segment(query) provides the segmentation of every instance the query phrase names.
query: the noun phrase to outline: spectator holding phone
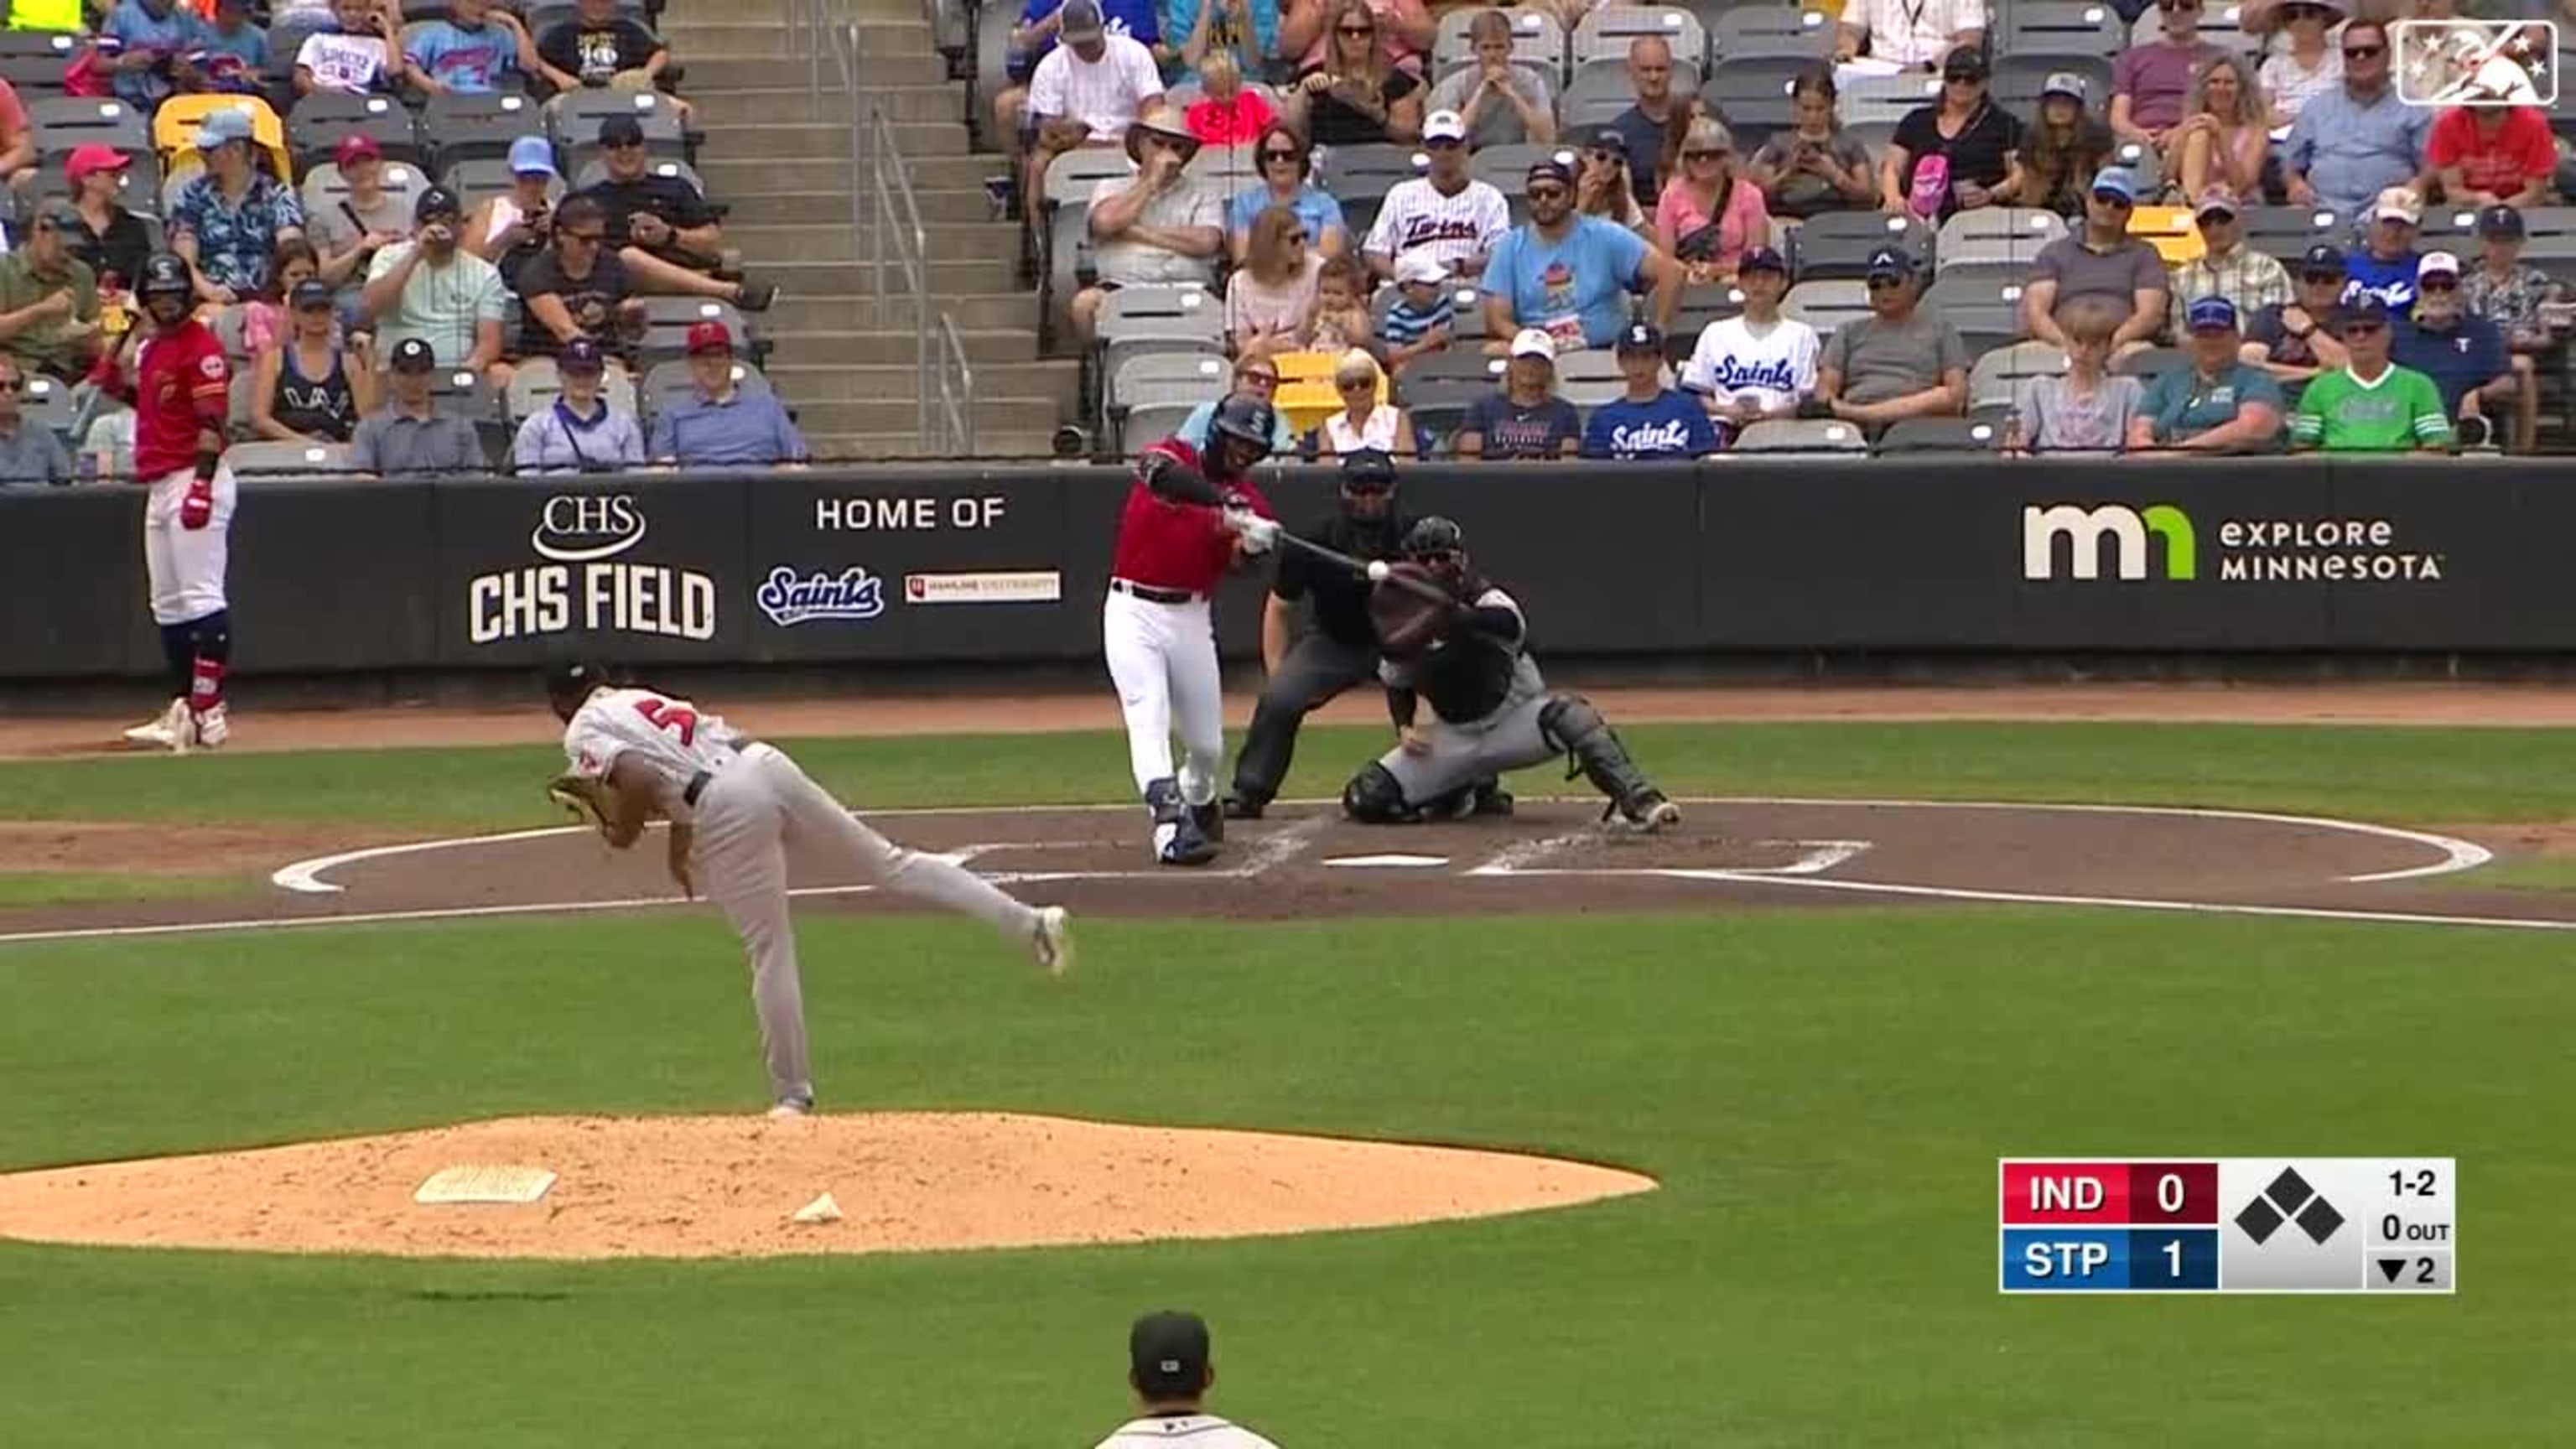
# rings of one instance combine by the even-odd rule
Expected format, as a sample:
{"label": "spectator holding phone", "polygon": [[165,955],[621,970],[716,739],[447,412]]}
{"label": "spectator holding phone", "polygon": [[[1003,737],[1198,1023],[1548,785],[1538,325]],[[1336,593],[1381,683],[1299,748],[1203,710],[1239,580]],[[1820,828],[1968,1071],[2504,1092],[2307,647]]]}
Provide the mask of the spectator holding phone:
{"label": "spectator holding phone", "polygon": [[391,38],[398,33],[398,22],[373,0],[334,0],[335,29],[307,36],[295,59],[294,87],[299,97],[319,92],[364,95],[394,90],[408,74],[408,64]]}
{"label": "spectator holding phone", "polygon": [[505,9],[495,9],[489,0],[451,0],[447,18],[425,22],[405,40],[405,55],[416,83],[431,94],[487,95],[501,91],[507,77],[538,70],[536,47],[518,18]]}
{"label": "spectator holding phone", "polygon": [[500,269],[506,285],[516,292],[519,273],[524,264],[544,249],[552,232],[550,191],[561,178],[554,161],[551,143],[543,136],[522,136],[511,144],[508,159],[513,179],[510,189],[487,197],[466,220],[465,246]]}
{"label": "spectator holding phone", "polygon": [[1793,79],[1791,93],[1794,122],[1790,130],[1774,133],[1751,159],[1747,175],[1763,191],[1770,213],[1803,220],[1832,210],[1875,209],[1880,202],[1878,173],[1863,142],[1843,130],[1836,107],[1836,90],[1830,70],[1819,66]]}
{"label": "spectator holding phone", "polygon": [[577,340],[587,339],[606,352],[623,355],[620,338],[639,327],[644,303],[633,296],[621,259],[605,245],[606,215],[596,202],[579,195],[567,201],[555,218],[552,247],[540,253],[521,270],[519,291],[524,303],[524,323],[517,350],[521,357],[554,355]]}
{"label": "spectator holding phone", "polygon": [[385,193],[383,151],[374,139],[361,133],[344,136],[335,150],[335,164],[350,193],[309,217],[307,230],[319,253],[321,278],[334,287],[348,284],[363,275],[374,255],[402,238],[409,220],[409,209],[402,198]]}
{"label": "spectator holding phone", "polygon": [[212,56],[228,57],[251,85],[225,88],[255,90],[257,78],[267,70],[272,57],[267,34],[257,22],[253,0],[215,0],[212,23],[203,36],[202,48]]}
{"label": "spectator holding phone", "polygon": [[187,53],[205,44],[205,27],[195,14],[170,0],[120,0],[98,33],[97,60],[112,72],[115,95],[149,115],[161,100],[183,89],[195,89],[194,70],[185,62]]}
{"label": "spectator holding phone", "polygon": [[123,206],[123,187],[129,159],[110,147],[88,142],[71,150],[65,168],[80,226],[67,235],[72,251],[92,268],[104,295],[129,293],[152,247],[151,232],[142,218]]}
{"label": "spectator holding phone", "polygon": [[506,296],[497,268],[460,246],[461,211],[455,194],[440,186],[423,191],[415,207],[416,228],[413,239],[386,247],[371,261],[361,302],[362,313],[398,357],[404,343],[416,340],[427,343],[438,368],[486,372],[500,359]]}

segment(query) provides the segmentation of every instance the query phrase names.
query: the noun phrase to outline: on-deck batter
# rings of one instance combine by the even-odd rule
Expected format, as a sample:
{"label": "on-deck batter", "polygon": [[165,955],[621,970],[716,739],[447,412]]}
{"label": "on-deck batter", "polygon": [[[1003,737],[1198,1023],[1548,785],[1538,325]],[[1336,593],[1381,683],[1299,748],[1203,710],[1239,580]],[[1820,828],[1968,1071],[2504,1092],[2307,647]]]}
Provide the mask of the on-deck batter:
{"label": "on-deck batter", "polygon": [[774,1117],[804,1115],[815,1103],[798,961],[787,891],[789,849],[839,865],[869,884],[976,917],[1029,948],[1040,965],[1060,975],[1072,962],[1068,914],[1061,906],[1031,907],[949,860],[898,847],[851,815],[781,750],[746,739],[723,720],[685,700],[640,688],[613,686],[604,667],[583,662],[549,669],[545,680],[550,703],[566,725],[563,744],[573,773],[609,783],[618,808],[607,829],[611,845],[627,849],[656,815],[670,821],[668,863],[673,879],[694,896],[698,880],[733,925],[751,959],[753,999],[770,1079]]}
{"label": "on-deck batter", "polygon": [[[1264,552],[1277,538],[1270,505],[1246,475],[1271,451],[1275,417],[1269,403],[1237,393],[1216,406],[1205,451],[1175,437],[1150,445],[1140,456],[1120,520],[1103,617],[1104,654],[1120,699],[1135,781],[1151,816],[1153,856],[1161,865],[1200,865],[1214,858],[1224,828],[1215,790],[1223,750],[1220,678],[1208,597],[1243,552]],[[1170,740],[1177,727],[1183,758],[1176,772]]]}
{"label": "on-deck batter", "polygon": [[231,375],[221,341],[191,314],[195,289],[185,261],[168,252],[147,257],[137,291],[152,324],[136,353],[134,388],[136,475],[149,486],[143,538],[153,613],[174,695],[160,717],[124,731],[128,743],[177,751],[221,747],[230,733],[223,694],[231,644],[226,586],[229,527],[236,505],[235,477],[222,461]]}

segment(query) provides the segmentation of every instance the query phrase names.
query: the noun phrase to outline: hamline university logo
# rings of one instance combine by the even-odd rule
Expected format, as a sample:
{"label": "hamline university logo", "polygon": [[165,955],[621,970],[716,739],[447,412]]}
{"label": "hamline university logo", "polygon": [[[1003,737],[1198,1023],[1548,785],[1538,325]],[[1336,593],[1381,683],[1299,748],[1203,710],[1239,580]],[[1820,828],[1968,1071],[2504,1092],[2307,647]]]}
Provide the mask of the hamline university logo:
{"label": "hamline university logo", "polygon": [[[2443,580],[2442,555],[2399,548],[2396,523],[2386,518],[2230,518],[2218,525],[2215,579],[2220,582],[2435,581]],[[2161,545],[2161,577],[2170,582],[2202,579],[2201,535],[2189,515],[2177,506],[2159,503],[2133,508],[2124,505],[2034,504],[2022,509],[2023,578],[2028,581],[2050,581],[2059,578],[2059,543],[2065,541],[2065,577],[2080,581],[2101,580],[2106,542],[2112,558],[2113,578],[2138,582],[2150,578],[2151,541]]]}

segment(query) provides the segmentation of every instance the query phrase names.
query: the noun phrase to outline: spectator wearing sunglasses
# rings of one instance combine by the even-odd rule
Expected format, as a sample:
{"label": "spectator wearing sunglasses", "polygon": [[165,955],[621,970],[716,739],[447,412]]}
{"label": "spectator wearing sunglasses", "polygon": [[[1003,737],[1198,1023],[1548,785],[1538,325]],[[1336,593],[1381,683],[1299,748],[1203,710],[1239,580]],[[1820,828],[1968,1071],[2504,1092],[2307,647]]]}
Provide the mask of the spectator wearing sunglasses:
{"label": "spectator wearing sunglasses", "polygon": [[2055,315],[2060,306],[2082,298],[2098,297],[2111,307],[2117,319],[2110,343],[2113,355],[2151,343],[2166,323],[2170,283],[2160,255],[2153,246],[2128,234],[2138,190],[2136,175],[2124,167],[2106,167],[2096,174],[2089,193],[2083,227],[2045,245],[2034,261],[2023,299],[2025,325],[2031,337],[2064,348],[2068,343]]}
{"label": "spectator wearing sunglasses", "polygon": [[1667,327],[1677,303],[1683,276],[1681,265],[1628,229],[1574,211],[1575,172],[1570,160],[1559,155],[1532,165],[1524,185],[1531,221],[1503,236],[1486,268],[1484,304],[1488,335],[1501,340],[1529,327],[1539,329],[1554,342],[1556,355],[1583,346],[1610,346],[1630,321],[1630,293],[1647,294],[1655,324]]}
{"label": "spectator wearing sunglasses", "polygon": [[[2271,100],[2275,123],[2293,124],[2311,99],[2340,87],[2343,75],[2341,51],[2328,31],[2348,19],[2345,8],[2332,0],[2291,0],[2276,11],[2287,40],[2276,45],[2258,69],[2258,80]],[[2243,12],[2250,17],[2255,7],[2247,5]]]}
{"label": "spectator wearing sunglasses", "polygon": [[1265,95],[1244,85],[1241,73],[1231,54],[1222,51],[1211,54],[1200,71],[1203,96],[1186,107],[1184,114],[1188,128],[1203,144],[1230,147],[1252,145],[1275,120],[1275,113]]}
{"label": "spectator wearing sunglasses", "polygon": [[1310,339],[1317,294],[1317,276],[1324,260],[1314,254],[1302,223],[1292,209],[1283,205],[1269,207],[1254,220],[1249,252],[1228,280],[1225,302],[1225,320],[1229,349],[1237,356],[1271,356],[1305,349]]}
{"label": "spectator wearing sunglasses", "polygon": [[2183,120],[2194,77],[2201,67],[2227,53],[2199,35],[2202,0],[2158,0],[2160,39],[2126,49],[2115,62],[2110,124],[2120,139],[2163,147],[2165,136]]}
{"label": "spectator wearing sunglasses", "polygon": [[2516,373],[2504,334],[2494,323],[2468,313],[2462,286],[2462,264],[2452,252],[2436,251],[2425,254],[2419,264],[2416,303],[2411,316],[2394,324],[2391,355],[2398,364],[2430,376],[2439,390],[2445,411],[2468,433],[2473,418],[2484,428],[2496,412],[2512,413],[2517,424],[2530,413],[2537,397],[2523,397],[2524,379]]}
{"label": "spectator wearing sunglasses", "polygon": [[2557,145],[2546,111],[2534,106],[2460,106],[2444,110],[2427,135],[2427,164],[2439,177],[2446,203],[2458,206],[2533,206],[2547,203],[2557,165]]}
{"label": "spectator wearing sunglasses", "polygon": [[2293,205],[2327,207],[2341,216],[2358,217],[2381,191],[2396,186],[2421,186],[2432,112],[2404,104],[2391,84],[2388,30],[2382,23],[2364,19],[2346,25],[2340,43],[2344,72],[2341,85],[2307,101],[2281,150],[2287,197]]}
{"label": "spectator wearing sunglasses", "polygon": [[2236,195],[2222,188],[2212,188],[2199,195],[2194,214],[2196,227],[2203,241],[2203,254],[2175,269],[2171,287],[2173,297],[2172,328],[2178,336],[2187,330],[2186,304],[2209,297],[2224,298],[2236,308],[2240,318],[2254,318],[2267,308],[2291,301],[2292,285],[2289,273],[2278,259],[2247,246]]}
{"label": "spectator wearing sunglasses", "polygon": [[2443,451],[2454,445],[2455,435],[2435,382],[2424,374],[2398,365],[2392,359],[2391,312],[2377,297],[2365,295],[2349,305],[2338,322],[2349,360],[2343,367],[2321,373],[2303,390],[2290,423],[2293,445],[2296,449],[2347,452]]}
{"label": "spectator wearing sunglasses", "polygon": [[1423,112],[1422,83],[1412,72],[1399,67],[1377,40],[1386,27],[1366,0],[1335,0],[1326,57],[1303,71],[1283,100],[1283,116],[1319,145],[1352,145],[1408,142],[1421,133]]}
{"label": "spectator wearing sunglasses", "polygon": [[[1437,38],[1437,24],[1425,0],[1368,0],[1363,9],[1374,19],[1374,41],[1387,63],[1418,77]],[[1342,0],[1292,0],[1281,24],[1277,55],[1296,58],[1300,70],[1322,64],[1335,39],[1330,32],[1346,12]]]}
{"label": "spectator wearing sunglasses", "polygon": [[1990,71],[1982,52],[1973,49],[1958,49],[1944,59],[1940,97],[1906,114],[1880,155],[1881,208],[1893,214],[1911,214],[1939,224],[1959,210],[1981,208],[2020,193],[2023,187],[2020,159],[2024,129],[2019,119],[1993,103],[1988,86]]}
{"label": "spectator wearing sunglasses", "polygon": [[1596,128],[1582,151],[1577,189],[1577,209],[1581,214],[1597,217],[1644,235],[1652,235],[1653,219],[1636,198],[1624,136],[1616,129],[1606,125]]}
{"label": "spectator wearing sunglasses", "polygon": [[1253,220],[1272,206],[1285,206],[1294,211],[1308,235],[1308,250],[1325,259],[1344,255],[1350,247],[1341,204],[1328,192],[1312,184],[1310,150],[1294,129],[1275,121],[1261,132],[1253,150],[1260,184],[1235,195],[1228,204],[1226,223],[1231,257],[1239,265],[1249,253]]}
{"label": "spectator wearing sunglasses", "polygon": [[[1236,362],[1232,375],[1230,395],[1246,395],[1267,404],[1273,403],[1280,380],[1277,364],[1265,356],[1244,358]],[[1172,435],[1200,450],[1207,447],[1215,409],[1221,399],[1211,399],[1195,406]],[[1274,406],[1272,410],[1273,430],[1273,455],[1283,457],[1296,451],[1298,443],[1292,427]]]}
{"label": "spectator wearing sunglasses", "polygon": [[1686,286],[1732,279],[1746,250],[1771,245],[1771,221],[1763,191],[1753,179],[1738,174],[1737,156],[1729,130],[1713,119],[1702,117],[1691,122],[1682,147],[1680,173],[1666,182],[1655,211],[1655,236],[1658,247],[1682,264]]}
{"label": "spectator wearing sunglasses", "polygon": [[77,232],[78,218],[67,199],[49,198],[39,207],[19,249],[0,257],[0,344],[21,369],[43,370],[67,379],[79,378],[98,349],[100,309],[95,273],[71,252],[70,239]]}
{"label": "spectator wearing sunglasses", "polygon": [[2348,282],[2347,259],[2341,249],[2322,242],[2309,248],[2292,270],[2294,290],[2290,302],[2263,307],[2249,323],[2239,356],[2281,382],[2304,382],[2329,369],[2340,368],[2348,359],[2341,340],[2344,295]]}
{"label": "spectator wearing sunglasses", "polygon": [[1968,397],[1968,351],[1958,329],[1937,313],[1919,307],[1921,281],[1910,252],[1899,245],[1880,247],[1869,259],[1866,281],[1872,314],[1837,326],[1826,343],[1817,378],[1817,398],[1835,418],[1877,428],[1909,417],[1963,415]]}
{"label": "spectator wearing sunglasses", "polygon": [[1088,342],[1107,293],[1128,285],[1214,284],[1217,259],[1225,252],[1224,205],[1211,184],[1188,174],[1186,166],[1199,147],[1177,108],[1163,102],[1140,116],[1127,135],[1127,152],[1137,168],[1131,176],[1104,178],[1095,185],[1086,222],[1094,245],[1097,284],[1075,294],[1070,314],[1079,335]]}

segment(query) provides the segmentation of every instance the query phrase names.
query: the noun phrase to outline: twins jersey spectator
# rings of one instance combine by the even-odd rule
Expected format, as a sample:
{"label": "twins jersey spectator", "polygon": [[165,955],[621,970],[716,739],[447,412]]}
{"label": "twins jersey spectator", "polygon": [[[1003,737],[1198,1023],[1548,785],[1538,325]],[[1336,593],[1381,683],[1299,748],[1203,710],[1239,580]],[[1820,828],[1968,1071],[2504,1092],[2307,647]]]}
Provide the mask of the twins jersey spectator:
{"label": "twins jersey spectator", "polygon": [[[1432,151],[1432,175],[1401,181],[1391,188],[1362,247],[1380,274],[1391,274],[1393,264],[1418,251],[1425,252],[1450,274],[1473,273],[1510,228],[1510,207],[1492,184],[1467,177],[1464,147],[1447,147]],[[1434,113],[1426,123],[1425,139],[1464,137],[1463,122],[1453,113]]]}

